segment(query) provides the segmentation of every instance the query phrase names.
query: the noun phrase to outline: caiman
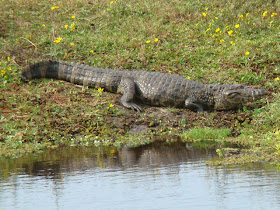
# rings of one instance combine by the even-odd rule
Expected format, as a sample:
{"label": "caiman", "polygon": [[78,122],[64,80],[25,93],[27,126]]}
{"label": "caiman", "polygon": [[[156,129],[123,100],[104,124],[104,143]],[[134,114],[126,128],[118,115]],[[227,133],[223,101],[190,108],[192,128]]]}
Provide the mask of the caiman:
{"label": "caiman", "polygon": [[254,101],[259,99],[267,93],[264,89],[251,88],[241,84],[205,84],[191,80],[175,74],[164,73],[145,71],[115,70],[111,69],[98,68],[76,63],[69,63],[61,61],[55,61],[49,60],[39,62],[25,67],[22,72],[21,77],[24,81],[35,78],[50,78],[62,80],[81,85],[92,87],[102,88],[106,91],[122,94],[121,101],[123,106],[139,112],[142,111],[141,107],[134,102],[137,100],[145,104],[157,106],[166,106],[189,109],[196,112],[219,110],[231,110],[240,107],[246,103]]}

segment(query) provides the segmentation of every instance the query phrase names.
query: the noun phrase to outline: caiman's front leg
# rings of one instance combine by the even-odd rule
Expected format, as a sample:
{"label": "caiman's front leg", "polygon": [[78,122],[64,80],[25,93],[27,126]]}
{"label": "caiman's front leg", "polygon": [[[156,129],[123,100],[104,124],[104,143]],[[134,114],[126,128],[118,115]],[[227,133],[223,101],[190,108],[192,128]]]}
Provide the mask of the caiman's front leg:
{"label": "caiman's front leg", "polygon": [[121,83],[123,95],[121,98],[121,102],[124,107],[129,108],[135,111],[140,112],[142,111],[141,106],[140,108],[137,104],[133,103],[133,101],[135,94],[135,84],[133,80],[128,78],[125,78]]}
{"label": "caiman's front leg", "polygon": [[185,102],[185,106],[186,108],[191,110],[192,111],[199,113],[202,113],[204,111],[202,106],[195,100],[190,97],[186,99]]}

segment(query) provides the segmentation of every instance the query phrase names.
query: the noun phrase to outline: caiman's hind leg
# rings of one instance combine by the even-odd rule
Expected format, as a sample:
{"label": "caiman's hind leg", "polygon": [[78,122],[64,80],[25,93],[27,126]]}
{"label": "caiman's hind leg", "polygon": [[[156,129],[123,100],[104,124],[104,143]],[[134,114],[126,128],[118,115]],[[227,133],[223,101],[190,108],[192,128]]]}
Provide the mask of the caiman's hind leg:
{"label": "caiman's hind leg", "polygon": [[121,98],[121,102],[124,107],[129,108],[135,111],[140,112],[142,111],[141,106],[140,108],[137,104],[133,103],[133,101],[135,94],[135,84],[133,80],[128,78],[125,78],[121,83],[123,95]]}

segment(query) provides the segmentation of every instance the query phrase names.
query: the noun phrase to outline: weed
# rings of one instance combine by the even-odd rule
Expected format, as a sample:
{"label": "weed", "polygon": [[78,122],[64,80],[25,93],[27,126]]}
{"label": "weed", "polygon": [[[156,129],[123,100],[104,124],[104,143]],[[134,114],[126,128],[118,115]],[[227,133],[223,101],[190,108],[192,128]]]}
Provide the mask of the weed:
{"label": "weed", "polygon": [[223,157],[223,153],[221,149],[217,149],[216,151],[220,159],[224,158]]}

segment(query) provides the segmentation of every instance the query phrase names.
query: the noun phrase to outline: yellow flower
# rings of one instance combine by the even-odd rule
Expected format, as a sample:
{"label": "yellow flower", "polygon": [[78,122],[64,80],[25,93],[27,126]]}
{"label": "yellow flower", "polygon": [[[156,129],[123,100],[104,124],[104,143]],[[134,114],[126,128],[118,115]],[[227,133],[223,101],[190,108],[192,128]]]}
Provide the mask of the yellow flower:
{"label": "yellow flower", "polygon": [[218,28],[214,31],[217,32],[221,31],[220,30],[220,28]]}
{"label": "yellow flower", "polygon": [[110,9],[106,9],[106,11],[110,11]]}
{"label": "yellow flower", "polygon": [[[273,80],[275,81],[279,81],[279,78],[278,77]],[[1,70],[1,72],[2,72],[2,71]]]}
{"label": "yellow flower", "polygon": [[65,26],[66,31],[69,27],[68,25],[65,25]]}
{"label": "yellow flower", "polygon": [[154,40],[154,42],[158,42],[159,41],[156,37]]}
{"label": "yellow flower", "polygon": [[243,15],[239,15],[240,18],[243,18]]}
{"label": "yellow flower", "polygon": [[56,43],[61,43],[59,42],[63,39],[60,37],[57,38],[53,41]]}
{"label": "yellow flower", "polygon": [[103,92],[104,88],[98,88],[98,92]]}
{"label": "yellow flower", "polygon": [[268,12],[266,10],[262,15],[264,18],[266,16]]}
{"label": "yellow flower", "polygon": [[149,44],[150,42],[150,40],[147,40],[146,43]]}
{"label": "yellow flower", "polygon": [[69,44],[72,46],[75,44],[72,42]]}
{"label": "yellow flower", "polygon": [[110,4],[113,4],[115,2],[111,1]]}
{"label": "yellow flower", "polygon": [[272,22],[274,21],[270,21],[270,24],[274,23]]}
{"label": "yellow flower", "polygon": [[45,24],[40,25],[43,27],[45,27]]}
{"label": "yellow flower", "polygon": [[227,34],[231,35],[233,32],[233,30],[231,30],[227,32],[229,33]]}
{"label": "yellow flower", "polygon": [[235,44],[235,42],[231,41],[230,44],[234,46]]}
{"label": "yellow flower", "polygon": [[198,23],[195,25],[198,26],[200,24]]}
{"label": "yellow flower", "polygon": [[6,71],[5,70],[1,70],[1,74],[3,77],[6,73]]}
{"label": "yellow flower", "polygon": [[8,57],[7,60],[10,61],[10,57]]}
{"label": "yellow flower", "polygon": [[187,75],[186,79],[190,79],[189,75],[188,77]]}
{"label": "yellow flower", "polygon": [[205,11],[209,10],[207,9],[209,8],[205,8]]}
{"label": "yellow flower", "polygon": [[222,39],[221,38],[220,43],[223,43],[225,41]]}
{"label": "yellow flower", "polygon": [[246,18],[249,14],[250,13],[246,13]]}
{"label": "yellow flower", "polygon": [[71,30],[74,32],[76,29],[74,21],[71,25]]}
{"label": "yellow flower", "polygon": [[111,108],[115,106],[112,104],[109,105],[110,109]]}
{"label": "yellow flower", "polygon": [[93,53],[95,51],[91,50],[90,49],[90,53]]}
{"label": "yellow flower", "polygon": [[71,18],[74,19],[75,17],[75,15],[72,15]]}
{"label": "yellow flower", "polygon": [[173,71],[169,70],[169,74],[172,74],[172,72]]}
{"label": "yellow flower", "polygon": [[211,27],[211,25],[213,24],[209,23],[209,27]]}
{"label": "yellow flower", "polygon": [[6,68],[10,71],[13,69],[10,67]]}
{"label": "yellow flower", "polygon": [[215,19],[218,19],[218,17],[215,17]]}
{"label": "yellow flower", "polygon": [[246,57],[247,56],[251,53],[247,51],[248,52],[245,52]]}
{"label": "yellow flower", "polygon": [[50,8],[52,9],[50,10],[58,9],[60,7],[56,6],[54,6]]}
{"label": "yellow flower", "polygon": [[210,29],[211,28],[207,28],[206,32],[208,32]]}
{"label": "yellow flower", "polygon": [[206,17],[206,13],[202,13],[203,16]]}
{"label": "yellow flower", "polygon": [[273,13],[272,12],[271,17],[275,17],[273,16],[277,15],[277,13]]}
{"label": "yellow flower", "polygon": [[239,26],[241,25],[237,24],[236,23],[235,28],[239,28]]}

